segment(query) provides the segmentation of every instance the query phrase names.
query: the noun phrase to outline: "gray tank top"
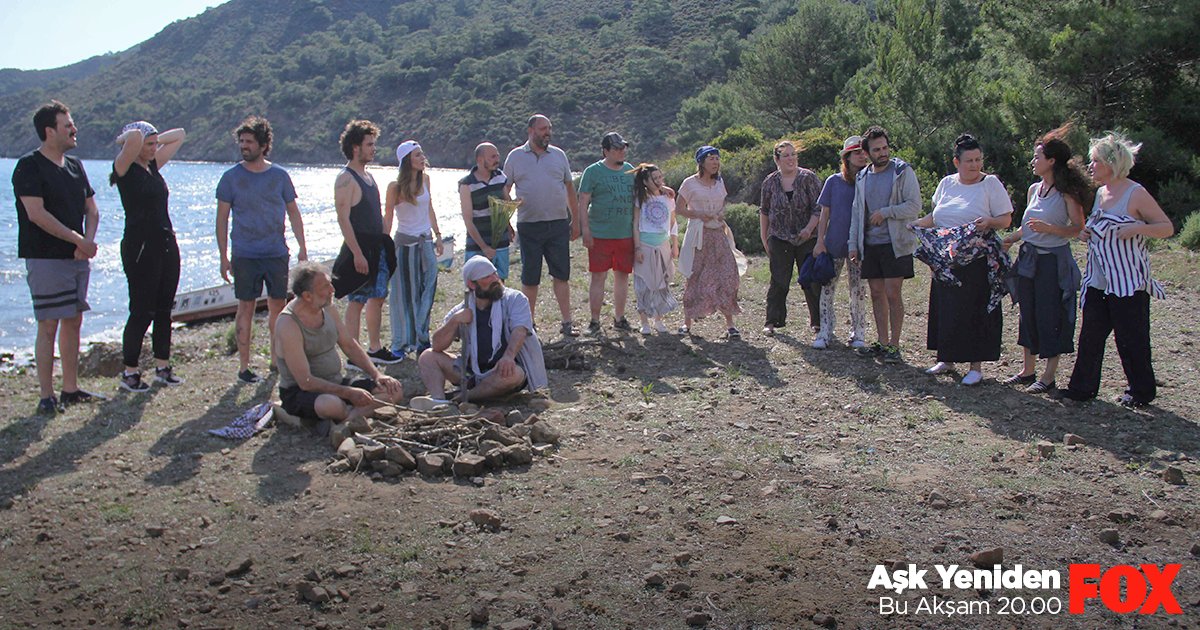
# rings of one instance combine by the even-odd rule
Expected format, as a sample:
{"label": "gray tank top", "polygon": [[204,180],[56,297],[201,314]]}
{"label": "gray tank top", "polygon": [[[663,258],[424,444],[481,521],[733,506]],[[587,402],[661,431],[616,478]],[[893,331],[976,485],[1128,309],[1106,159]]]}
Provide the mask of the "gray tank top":
{"label": "gray tank top", "polygon": [[[342,378],[342,364],[337,345],[338,336],[336,323],[328,312],[323,312],[323,321],[319,328],[307,328],[293,312],[294,301],[289,301],[281,312],[281,316],[286,316],[294,320],[302,333],[304,352],[308,360],[310,372],[315,377],[335,383],[340,383]],[[276,362],[279,370],[279,387],[282,389],[296,386],[297,382],[283,359],[279,357]]]}
{"label": "gray tank top", "polygon": [[[1131,181],[1131,184],[1124,193],[1110,209],[1102,208],[1100,194],[1096,195],[1092,211],[1094,215],[1098,210],[1117,217],[1129,217],[1128,205],[1134,190],[1141,185]],[[1090,277],[1087,286],[1104,291],[1108,288],[1107,279],[1100,267],[1089,265]]]}
{"label": "gray tank top", "polygon": [[1041,183],[1030,198],[1022,220],[1022,236],[1024,241],[1041,249],[1050,249],[1067,244],[1070,240],[1065,237],[1051,234],[1034,232],[1026,226],[1032,219],[1038,219],[1054,226],[1067,227],[1070,223],[1065,197],[1055,188],[1051,190],[1050,194],[1044,197],[1040,196]]}

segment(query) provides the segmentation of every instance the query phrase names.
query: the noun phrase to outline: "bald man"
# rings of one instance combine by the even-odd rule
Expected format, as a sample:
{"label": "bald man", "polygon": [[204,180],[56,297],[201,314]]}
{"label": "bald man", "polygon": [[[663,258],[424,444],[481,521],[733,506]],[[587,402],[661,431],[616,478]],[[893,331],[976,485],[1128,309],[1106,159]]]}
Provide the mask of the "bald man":
{"label": "bald man", "polygon": [[[482,256],[492,261],[500,278],[506,281],[509,269],[509,246],[514,234],[511,224],[503,226],[502,231],[493,229],[488,198],[493,197],[505,200],[511,199],[508,187],[508,177],[500,168],[500,155],[496,146],[489,142],[483,142],[475,148],[475,166],[458,182],[462,215],[467,233],[464,262],[476,256]],[[493,234],[499,233],[499,238],[493,242]]]}

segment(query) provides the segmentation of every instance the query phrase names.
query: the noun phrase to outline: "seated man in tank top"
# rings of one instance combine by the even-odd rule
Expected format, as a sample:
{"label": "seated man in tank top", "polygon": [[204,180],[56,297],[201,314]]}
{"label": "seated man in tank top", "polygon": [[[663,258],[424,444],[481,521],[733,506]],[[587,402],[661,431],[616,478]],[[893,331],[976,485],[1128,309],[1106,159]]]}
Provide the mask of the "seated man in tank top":
{"label": "seated man in tank top", "polygon": [[[328,270],[316,263],[304,262],[292,271],[291,289],[295,296],[284,308],[276,326],[276,363],[278,367],[281,405],[287,413],[303,418],[329,420],[335,423],[344,423],[364,416],[382,405],[398,402],[403,398],[402,386],[397,380],[378,371],[358,342],[346,328],[332,302],[334,291]],[[366,378],[351,381],[343,377],[341,356],[337,353],[339,348],[348,358],[365,371]]]}
{"label": "seated man in tank top", "polygon": [[[462,386],[464,396],[471,402],[499,397],[526,388],[534,392],[548,385],[541,344],[534,330],[528,299],[522,292],[504,287],[492,262],[484,257],[474,257],[464,263],[462,272],[467,291],[464,301],[453,307],[431,339],[432,346],[421,354],[418,360],[420,376],[428,391],[429,404],[447,403],[445,390],[446,382]],[[462,339],[461,357],[450,354],[449,348],[456,339]]]}

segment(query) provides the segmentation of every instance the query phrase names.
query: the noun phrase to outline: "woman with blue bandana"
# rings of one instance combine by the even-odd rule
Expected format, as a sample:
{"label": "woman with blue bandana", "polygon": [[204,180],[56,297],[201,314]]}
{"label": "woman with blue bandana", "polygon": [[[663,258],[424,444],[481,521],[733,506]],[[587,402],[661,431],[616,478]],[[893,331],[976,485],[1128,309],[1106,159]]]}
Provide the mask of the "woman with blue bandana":
{"label": "woman with blue bandana", "polygon": [[680,329],[681,334],[690,334],[692,321],[719,311],[725,316],[728,339],[740,339],[740,333],[734,324],[734,316],[741,311],[738,303],[739,271],[732,234],[725,222],[726,188],[720,176],[720,152],[712,146],[702,146],[696,152],[697,173],[685,179],[677,192],[676,214],[689,220],[680,254],[679,267],[687,282],[683,298],[685,323]]}
{"label": "woman with blue bandana", "polygon": [[171,313],[180,275],[180,255],[168,210],[169,190],[160,171],[175,155],[186,136],[184,129],[178,128],[161,133],[149,122],[140,121],[127,124],[115,141],[122,147],[114,162],[109,184],[117,186],[125,213],[125,230],[121,245],[122,264],[128,281],[130,313],[123,334],[124,370],[120,377],[120,388],[132,392],[145,392],[151,385],[142,381],[138,366],[146,332],[153,323],[152,344],[156,365],[154,383],[172,386],[182,384],[184,380],[174,375],[170,364],[171,332]]}

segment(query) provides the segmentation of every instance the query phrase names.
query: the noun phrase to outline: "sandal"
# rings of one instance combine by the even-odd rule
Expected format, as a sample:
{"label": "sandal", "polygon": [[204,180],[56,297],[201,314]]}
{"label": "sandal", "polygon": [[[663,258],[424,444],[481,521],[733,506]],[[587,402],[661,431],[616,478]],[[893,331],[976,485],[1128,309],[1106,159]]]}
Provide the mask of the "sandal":
{"label": "sandal", "polygon": [[730,327],[727,332],[727,339],[740,339],[741,335],[740,331],[734,327]]}
{"label": "sandal", "polygon": [[1027,393],[1034,394],[1042,394],[1057,389],[1055,381],[1052,381],[1048,384],[1036,379],[1033,384],[1029,385],[1025,390]]}
{"label": "sandal", "polygon": [[1002,381],[1002,384],[1007,385],[1031,385],[1037,380],[1035,374],[1024,375],[1020,374],[1016,374]]}

